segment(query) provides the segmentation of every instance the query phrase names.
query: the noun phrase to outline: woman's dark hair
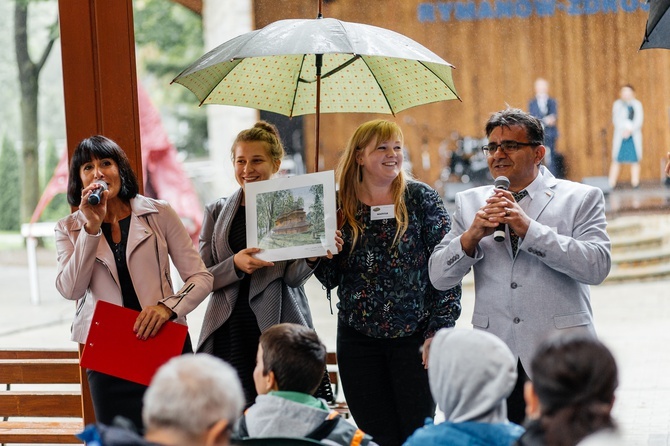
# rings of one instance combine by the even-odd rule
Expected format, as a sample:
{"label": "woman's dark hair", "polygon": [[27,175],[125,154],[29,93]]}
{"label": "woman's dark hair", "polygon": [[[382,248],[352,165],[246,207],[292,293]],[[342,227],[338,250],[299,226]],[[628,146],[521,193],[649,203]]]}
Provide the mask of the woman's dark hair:
{"label": "woman's dark hair", "polygon": [[327,353],[326,348],[313,329],[300,325],[288,323],[284,323],[273,326],[261,335],[259,342],[263,350],[264,376],[273,371],[277,382],[278,390],[300,392],[308,394],[313,394],[319,386],[326,370],[326,359]]}
{"label": "woman's dark hair", "polygon": [[618,385],[618,376],[616,363],[612,354],[600,341],[584,334],[571,333],[552,338],[542,344],[536,353],[531,365],[533,387],[540,401],[541,413],[540,421],[545,435],[545,444],[551,446],[573,446],[590,434],[605,428],[614,428],[615,424],[610,414],[614,398],[614,392]]}
{"label": "woman's dark hair", "polygon": [[67,193],[67,197],[68,203],[72,206],[78,206],[81,201],[81,192],[83,185],[80,174],[80,170],[82,165],[89,162],[93,159],[103,159],[108,158],[113,160],[118,166],[121,184],[121,188],[118,195],[120,199],[129,200],[135,197],[139,192],[139,187],[137,178],[124,151],[115,142],[110,139],[100,135],[96,135],[85,139],[80,142],[74,152],[70,163]]}

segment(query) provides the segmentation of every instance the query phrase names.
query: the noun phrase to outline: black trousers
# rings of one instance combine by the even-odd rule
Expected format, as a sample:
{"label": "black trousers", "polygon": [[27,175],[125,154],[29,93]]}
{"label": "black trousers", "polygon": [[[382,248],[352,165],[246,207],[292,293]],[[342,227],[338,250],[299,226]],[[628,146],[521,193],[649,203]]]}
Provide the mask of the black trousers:
{"label": "black trousers", "polygon": [[[121,416],[131,421],[141,434],[144,429],[142,419],[142,399],[147,387],[143,385],[92,370],[86,369],[87,375],[97,422],[111,425],[116,416]],[[182,354],[193,353],[190,335],[187,335]]]}
{"label": "black trousers", "polygon": [[511,394],[507,399],[507,405],[508,419],[512,422],[522,426],[526,416],[525,409],[526,411],[526,405],[524,397],[524,388],[525,382],[529,380],[529,378],[522,365],[519,359],[517,366],[518,375],[516,384]]}
{"label": "black trousers", "polygon": [[87,374],[97,423],[98,422],[107,425],[111,425],[116,416],[121,416],[131,421],[135,427],[139,432],[143,432],[143,426],[141,414],[142,408],[142,399],[147,386],[88,369]]}
{"label": "black trousers", "polygon": [[371,435],[380,446],[401,446],[407,437],[424,424],[425,419],[435,415],[435,406],[429,388],[427,372],[422,365],[420,349],[423,343],[423,337],[419,335],[392,339],[381,339],[368,337],[340,323],[338,327],[337,346],[338,361],[345,397],[354,420],[360,429]]}

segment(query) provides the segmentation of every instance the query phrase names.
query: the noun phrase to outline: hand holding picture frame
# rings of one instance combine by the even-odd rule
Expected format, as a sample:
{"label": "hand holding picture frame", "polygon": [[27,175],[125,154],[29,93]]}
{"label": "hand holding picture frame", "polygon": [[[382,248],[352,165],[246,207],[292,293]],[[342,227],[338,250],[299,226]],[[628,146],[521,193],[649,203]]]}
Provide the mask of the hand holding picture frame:
{"label": "hand holding picture frame", "polygon": [[275,261],[326,256],[328,250],[335,255],[338,251],[335,245],[335,234],[337,223],[334,172],[332,170],[303,175],[249,183],[245,185],[247,247],[257,247],[263,250],[254,257],[268,261]]}

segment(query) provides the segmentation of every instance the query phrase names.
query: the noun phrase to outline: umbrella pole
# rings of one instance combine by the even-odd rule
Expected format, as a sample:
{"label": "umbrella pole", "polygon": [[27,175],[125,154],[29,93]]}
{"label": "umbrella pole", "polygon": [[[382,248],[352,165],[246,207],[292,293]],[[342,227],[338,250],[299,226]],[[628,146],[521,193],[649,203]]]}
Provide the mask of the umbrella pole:
{"label": "umbrella pole", "polygon": [[[316,135],[315,150],[315,159],[314,172],[319,172],[319,151],[320,129],[320,92],[322,60],[323,56],[322,54],[315,54],[316,82],[316,116],[315,131]],[[322,12],[322,0],[318,0],[318,8],[317,19],[321,19],[323,17]]]}
{"label": "umbrella pole", "polygon": [[320,98],[321,76],[322,61],[323,55],[321,54],[315,54],[316,76],[316,127],[315,156],[315,172],[319,172],[319,150],[320,128]]}

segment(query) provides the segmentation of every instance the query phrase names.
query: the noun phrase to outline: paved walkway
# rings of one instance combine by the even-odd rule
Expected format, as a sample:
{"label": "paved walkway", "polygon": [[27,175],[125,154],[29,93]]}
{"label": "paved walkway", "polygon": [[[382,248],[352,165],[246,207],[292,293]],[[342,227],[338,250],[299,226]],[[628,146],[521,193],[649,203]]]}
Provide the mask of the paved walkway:
{"label": "paved walkway", "polygon": [[[622,428],[627,445],[670,445],[670,357],[668,353],[670,341],[670,280],[631,284],[605,285],[592,288],[593,305],[597,328],[601,338],[614,352],[620,368],[620,382],[614,413]],[[0,348],[31,347],[74,348],[69,339],[69,328],[75,304],[60,297],[53,286],[56,273],[54,251],[42,250],[39,254],[40,267],[39,271],[41,304],[37,306],[30,304],[27,268],[23,252],[0,253],[0,281],[2,288],[0,295]],[[329,348],[335,348],[336,317],[330,314],[325,294],[319,283],[314,280],[309,282],[307,287],[317,329]],[[463,299],[463,313],[457,325],[468,328],[473,306],[474,289],[466,288]],[[191,334],[194,339],[198,337],[205,305],[201,305],[190,317]]]}

